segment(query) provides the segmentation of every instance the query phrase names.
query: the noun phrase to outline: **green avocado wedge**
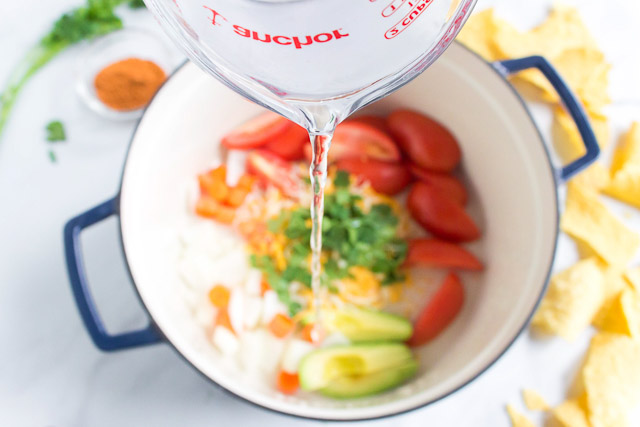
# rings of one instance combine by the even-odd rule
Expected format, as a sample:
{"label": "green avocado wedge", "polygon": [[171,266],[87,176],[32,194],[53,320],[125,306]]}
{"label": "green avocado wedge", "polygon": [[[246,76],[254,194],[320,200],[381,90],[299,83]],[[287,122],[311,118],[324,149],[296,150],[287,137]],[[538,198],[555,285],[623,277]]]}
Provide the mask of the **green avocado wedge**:
{"label": "green avocado wedge", "polygon": [[341,309],[323,312],[324,322],[328,330],[332,332],[337,331],[343,334],[352,342],[356,343],[374,341],[405,341],[411,337],[413,329],[411,324],[406,318],[393,314],[375,310],[363,308],[359,308],[354,306]]}
{"label": "green avocado wedge", "polygon": [[403,344],[395,343],[371,343],[329,347],[316,350],[304,357],[300,364],[299,373],[301,388],[308,391],[316,391],[329,397],[341,399],[357,398],[379,393],[397,386],[401,384],[416,374],[418,368],[418,364],[409,348]]}

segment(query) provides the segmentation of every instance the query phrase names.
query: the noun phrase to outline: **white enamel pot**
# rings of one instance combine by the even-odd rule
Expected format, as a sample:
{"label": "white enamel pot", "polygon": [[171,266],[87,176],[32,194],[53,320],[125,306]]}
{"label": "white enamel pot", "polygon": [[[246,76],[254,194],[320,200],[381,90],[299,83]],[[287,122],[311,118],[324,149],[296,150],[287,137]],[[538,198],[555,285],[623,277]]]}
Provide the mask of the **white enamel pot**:
{"label": "white enamel pot", "polygon": [[[599,150],[582,109],[550,65],[539,56],[490,64],[456,43],[423,74],[388,97],[368,107],[371,112],[385,113],[401,107],[421,111],[444,123],[456,136],[463,150],[463,169],[472,189],[470,208],[478,220],[484,235],[476,248],[486,264],[486,272],[464,278],[468,299],[459,317],[438,339],[416,352],[421,364],[420,374],[408,385],[377,396],[351,401],[336,401],[313,396],[283,397],[271,388],[257,383],[224,367],[178,293],[179,282],[170,242],[185,211],[183,184],[209,165],[218,151],[217,142],[226,133],[261,110],[191,64],[184,65],[163,86],[143,116],[134,135],[124,169],[119,195],[69,221],[65,229],[65,246],[71,284],[82,318],[96,345],[104,350],[117,350],[161,342],[169,343],[193,366],[212,381],[237,396],[268,409],[296,416],[329,420],[358,420],[389,416],[427,405],[451,394],[479,376],[503,354],[527,324],[547,285],[558,237],[558,185],[596,159]],[[79,238],[81,230],[112,215],[119,215],[123,248],[134,285],[151,318],[149,328],[117,335],[107,333],[91,298],[83,268]],[[539,68],[552,82],[580,129],[586,148],[585,156],[558,170],[553,166],[543,140],[526,107],[506,78],[509,73],[532,67]]]}

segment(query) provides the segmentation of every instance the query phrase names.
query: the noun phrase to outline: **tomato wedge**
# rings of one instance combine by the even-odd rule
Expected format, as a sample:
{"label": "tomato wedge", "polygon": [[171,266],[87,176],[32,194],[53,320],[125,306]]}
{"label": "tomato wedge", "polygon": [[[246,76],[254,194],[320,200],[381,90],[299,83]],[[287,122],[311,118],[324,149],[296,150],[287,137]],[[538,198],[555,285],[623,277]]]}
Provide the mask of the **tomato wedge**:
{"label": "tomato wedge", "polygon": [[388,117],[387,122],[392,135],[411,162],[421,167],[431,170],[443,172],[449,172],[457,166],[461,159],[461,151],[457,142],[451,133],[444,126],[432,119],[420,113],[408,110],[397,110]]}
{"label": "tomato wedge", "polygon": [[298,176],[290,163],[282,159],[276,155],[266,150],[254,150],[248,153],[246,164],[247,171],[260,179],[264,185],[271,184],[278,188],[284,193],[291,196],[297,196],[300,189],[300,184]]}
{"label": "tomato wedge", "polygon": [[[331,143],[331,147],[328,153],[328,162],[333,163],[337,161],[346,159],[371,160],[375,160],[391,162],[399,162],[401,159],[401,153],[393,140],[390,136],[370,125],[353,121],[347,121],[337,126]],[[304,149],[307,159],[311,159],[311,146]]]}
{"label": "tomato wedge", "polygon": [[388,135],[390,135],[390,131],[387,123],[385,118],[380,116],[370,115],[361,115],[347,119],[345,123],[349,122],[353,122],[360,123],[373,127],[383,132]]}
{"label": "tomato wedge", "polygon": [[343,159],[337,162],[337,168],[348,172],[370,183],[373,189],[379,193],[390,195],[394,195],[402,191],[408,186],[411,181],[411,175],[405,165],[397,163],[390,163],[372,160]]}
{"label": "tomato wedge", "polygon": [[437,291],[420,314],[414,324],[413,334],[408,341],[409,346],[417,346],[425,344],[439,335],[458,315],[464,303],[464,289],[457,275],[453,273],[449,273],[442,283]]}
{"label": "tomato wedge", "polygon": [[246,150],[263,146],[270,141],[285,133],[292,124],[289,120],[273,112],[266,112],[247,121],[224,136],[221,142],[222,145],[229,149]]}
{"label": "tomato wedge", "polygon": [[407,199],[407,208],[414,219],[424,228],[436,236],[446,240],[456,242],[473,241],[480,237],[480,232],[477,226],[460,205],[443,195],[434,186],[417,181],[412,188]]}
{"label": "tomato wedge", "polygon": [[304,147],[310,145],[309,139],[309,135],[306,129],[294,123],[290,123],[290,125],[285,131],[266,143],[263,148],[277,155],[283,159],[291,161],[299,160],[304,158]]}
{"label": "tomato wedge", "polygon": [[425,266],[441,268],[454,268],[464,270],[480,271],[484,268],[483,264],[479,261],[477,257],[460,246],[456,244],[436,239],[425,239],[414,239],[409,241],[408,252],[405,262],[405,266]]}
{"label": "tomato wedge", "polygon": [[461,181],[455,177],[445,173],[434,172],[423,169],[415,165],[410,165],[409,168],[412,174],[419,180],[435,187],[444,195],[450,198],[462,206],[466,205],[468,199],[468,195],[466,189]]}

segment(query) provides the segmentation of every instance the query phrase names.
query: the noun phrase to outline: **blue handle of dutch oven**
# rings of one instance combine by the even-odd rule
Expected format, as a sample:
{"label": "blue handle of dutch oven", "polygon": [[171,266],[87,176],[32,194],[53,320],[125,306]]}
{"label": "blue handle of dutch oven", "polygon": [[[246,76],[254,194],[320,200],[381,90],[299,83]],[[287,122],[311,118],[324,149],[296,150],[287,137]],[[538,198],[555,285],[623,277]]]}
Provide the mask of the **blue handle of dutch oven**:
{"label": "blue handle of dutch oven", "polygon": [[99,315],[97,308],[89,290],[81,249],[80,236],[81,231],[88,227],[117,214],[118,198],[115,197],[69,220],[64,229],[64,238],[66,262],[71,285],[74,297],[84,323],[93,341],[97,347],[105,351],[112,351],[158,343],[163,340],[162,336],[153,324],[139,330],[117,334],[109,334],[106,329]]}
{"label": "blue handle of dutch oven", "polygon": [[599,156],[600,149],[593,131],[589,123],[588,118],[581,104],[557,71],[546,59],[540,56],[532,56],[522,58],[495,62],[493,65],[498,71],[505,75],[511,74],[531,68],[535,68],[542,72],[542,73],[552,85],[558,94],[565,107],[576,124],[587,152],[581,157],[575,160],[561,169],[559,177],[563,180],[567,180],[587,167]]}

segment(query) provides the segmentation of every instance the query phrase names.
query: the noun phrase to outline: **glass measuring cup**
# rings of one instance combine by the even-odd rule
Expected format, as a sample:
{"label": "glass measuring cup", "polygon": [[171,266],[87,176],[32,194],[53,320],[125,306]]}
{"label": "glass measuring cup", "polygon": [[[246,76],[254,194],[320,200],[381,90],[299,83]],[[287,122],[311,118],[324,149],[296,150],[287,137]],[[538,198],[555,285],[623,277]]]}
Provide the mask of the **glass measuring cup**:
{"label": "glass measuring cup", "polygon": [[177,42],[194,62],[236,91],[255,102],[275,111],[314,132],[329,132],[339,122],[353,112],[402,86],[428,67],[450,44],[470,13],[476,0],[167,0],[144,0],[147,5],[173,40]]}
{"label": "glass measuring cup", "polygon": [[324,189],[327,176],[327,156],[335,126],[351,113],[402,86],[428,67],[451,43],[468,16],[476,0],[202,0],[144,0],[169,34],[183,49],[194,62],[243,96],[292,120],[308,130],[312,147],[312,158],[309,172],[312,192],[311,215],[311,284],[316,312],[316,323],[322,329],[321,308],[326,288],[321,286],[322,225],[324,206]]}

